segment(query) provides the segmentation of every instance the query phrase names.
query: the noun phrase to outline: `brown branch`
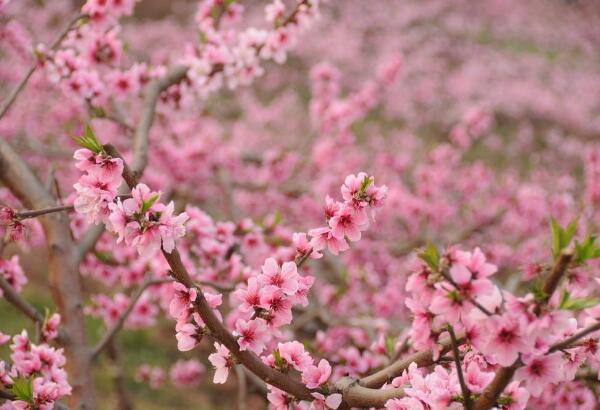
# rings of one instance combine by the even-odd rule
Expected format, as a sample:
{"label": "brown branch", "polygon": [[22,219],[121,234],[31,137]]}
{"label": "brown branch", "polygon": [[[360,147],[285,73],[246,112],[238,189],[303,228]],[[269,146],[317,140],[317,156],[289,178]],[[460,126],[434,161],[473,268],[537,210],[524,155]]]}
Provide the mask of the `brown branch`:
{"label": "brown branch", "polygon": [[36,323],[42,323],[44,320],[44,316],[34,307],[25,300],[8,282],[4,277],[5,276],[0,275],[0,288],[4,298],[16,308],[29,318]]}
{"label": "brown branch", "polygon": [[580,339],[592,333],[600,330],[600,321],[578,332],[564,340],[560,342],[553,344],[547,353],[551,353],[556,351],[565,349],[570,347],[576,342]]}
{"label": "brown branch", "polygon": [[458,342],[454,331],[452,326],[448,325],[447,329],[450,336],[452,347],[454,362],[456,367],[458,379],[460,384],[464,402],[464,406],[466,410],[471,410],[473,406],[472,398],[471,397],[471,393],[467,385],[466,385],[463,373],[462,368],[458,346]]}
{"label": "brown branch", "polygon": [[34,218],[38,216],[56,212],[68,211],[72,211],[75,207],[72,205],[68,205],[64,206],[59,206],[36,210],[32,210],[19,212],[15,214],[16,218],[21,220],[24,219]]}
{"label": "brown branch", "polygon": [[[24,76],[11,92],[2,105],[0,109],[0,119],[6,114],[20,93],[25,87],[27,83],[39,65],[36,56],[36,61],[31,65]],[[64,29],[60,32],[52,43],[49,48],[51,50],[56,50],[70,31],[72,30],[75,25],[81,18],[85,17],[85,15],[78,14],[75,18],[72,19]]]}
{"label": "brown branch", "polygon": [[171,86],[183,80],[187,74],[188,67],[184,66],[176,66],[169,71],[165,76],[150,83],[146,92],[144,100],[142,113],[136,128],[134,139],[134,156],[132,164],[132,169],[138,180],[146,166],[148,161],[149,136],[149,132],[154,119],[157,102],[159,97],[162,92]]}
{"label": "brown branch", "polygon": [[496,373],[494,378],[490,384],[486,387],[481,395],[474,405],[472,410],[485,410],[490,409],[495,406],[498,398],[510,382],[513,376],[520,364],[520,360],[516,360],[511,366],[499,369]]}
{"label": "brown branch", "polygon": [[359,384],[359,381],[350,377],[345,377],[336,383],[335,388],[342,394],[343,402],[347,407],[373,408],[383,408],[388,400],[404,396],[404,391],[400,388],[376,389],[367,388]]}
{"label": "brown branch", "polygon": [[79,239],[77,249],[79,263],[83,260],[89,251],[90,252],[94,248],[97,242],[103,233],[105,228],[103,224],[96,225],[92,225],[83,233]]}
{"label": "brown branch", "polygon": [[[34,210],[28,210],[15,213],[15,218],[20,220],[32,218],[56,212],[71,211],[75,210],[73,205],[64,205],[62,206],[58,206],[50,207],[42,209]],[[123,199],[131,198],[131,195],[119,195],[116,197]]]}
{"label": "brown branch", "polygon": [[96,359],[101,352],[108,347],[114,338],[122,328],[126,320],[141,297],[148,287],[163,283],[171,282],[171,279],[163,278],[157,279],[146,279],[135,291],[131,297],[127,307],[112,326],[92,350],[91,355],[92,360]]}
{"label": "brown branch", "polygon": [[[412,362],[416,363],[418,367],[425,367],[434,363],[432,350],[428,348],[428,350],[417,352],[409,356],[400,359],[380,370],[368,376],[362,378],[359,382],[361,386],[372,388],[377,388],[382,386],[393,378],[398,376],[409,367]],[[450,351],[452,346],[452,341],[448,338],[440,342],[440,356]],[[459,337],[458,343],[461,344],[464,338],[460,336]]]}
{"label": "brown branch", "polygon": [[561,279],[564,275],[574,255],[572,250],[563,250],[558,259],[548,277],[547,277],[543,287],[544,297],[541,303],[546,304],[552,296],[558,286]]}
{"label": "brown branch", "polygon": [[131,188],[135,187],[135,186],[139,180],[138,176],[131,169],[126,162],[114,145],[110,144],[104,144],[103,148],[107,154],[114,158],[118,158],[122,160],[124,167],[122,175],[127,185]]}

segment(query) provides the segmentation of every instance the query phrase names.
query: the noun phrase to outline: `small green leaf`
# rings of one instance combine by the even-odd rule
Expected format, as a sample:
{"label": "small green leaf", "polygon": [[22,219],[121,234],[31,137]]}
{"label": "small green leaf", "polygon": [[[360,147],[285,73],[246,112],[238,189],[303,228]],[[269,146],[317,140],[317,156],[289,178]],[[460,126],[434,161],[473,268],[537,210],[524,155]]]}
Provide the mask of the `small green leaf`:
{"label": "small green leaf", "polygon": [[428,242],[426,246],[422,251],[418,253],[418,257],[424,261],[433,271],[439,270],[439,254],[437,249],[433,243]]}
{"label": "small green leaf", "polygon": [[156,193],[146,200],[142,201],[142,206],[139,213],[143,214],[148,211],[155,202],[160,198],[160,194]]}
{"label": "small green leaf", "polygon": [[24,378],[19,378],[15,379],[11,388],[11,392],[14,394],[16,399],[19,400],[25,401],[29,403],[33,403],[32,379],[31,377],[26,379]]}
{"label": "small green leaf", "polygon": [[500,396],[497,401],[498,404],[500,405],[504,405],[506,406],[511,404],[515,401],[514,400],[511,396]]}
{"label": "small green leaf", "polygon": [[552,243],[552,254],[555,260],[559,257],[562,250],[568,247],[577,229],[578,220],[576,219],[570,222],[564,230],[558,223],[555,218],[551,217],[550,220],[550,224]]}
{"label": "small green leaf", "polygon": [[568,304],[570,298],[570,294],[566,289],[561,295],[559,306],[560,309],[564,309],[564,306]]}
{"label": "small green leaf", "polygon": [[389,336],[385,338],[385,348],[387,353],[389,357],[392,357],[394,355],[395,351],[395,342],[393,337],[389,337]]}
{"label": "small green leaf", "polygon": [[273,356],[275,360],[275,364],[278,368],[282,368],[286,367],[286,361],[282,358],[280,353],[278,349],[277,349],[273,351]]}
{"label": "small green leaf", "polygon": [[589,308],[597,305],[600,303],[600,299],[592,297],[584,297],[582,298],[576,298],[570,299],[561,304],[560,308],[566,310],[570,310],[575,311]]}
{"label": "small green leaf", "polygon": [[595,242],[597,238],[593,235],[588,235],[581,243],[577,241],[575,243],[574,262],[577,264],[581,264],[590,259],[596,258],[600,257],[600,249]]}
{"label": "small green leaf", "polygon": [[539,283],[536,283],[531,286],[529,290],[537,301],[545,300],[547,296],[546,294]]}
{"label": "small green leaf", "polygon": [[373,178],[368,176],[365,176],[361,184],[361,186],[359,192],[361,194],[365,193],[366,189],[370,186],[373,181]]}
{"label": "small green leaf", "polygon": [[552,243],[552,254],[555,259],[557,258],[560,252],[561,242],[561,230],[562,230],[560,226],[554,218],[555,217],[550,217],[550,224]]}
{"label": "small green leaf", "polygon": [[84,135],[79,137],[73,137],[73,139],[78,145],[91,151],[97,154],[102,153],[104,150],[103,146],[99,143],[92,129],[89,125],[86,125],[84,131]]}

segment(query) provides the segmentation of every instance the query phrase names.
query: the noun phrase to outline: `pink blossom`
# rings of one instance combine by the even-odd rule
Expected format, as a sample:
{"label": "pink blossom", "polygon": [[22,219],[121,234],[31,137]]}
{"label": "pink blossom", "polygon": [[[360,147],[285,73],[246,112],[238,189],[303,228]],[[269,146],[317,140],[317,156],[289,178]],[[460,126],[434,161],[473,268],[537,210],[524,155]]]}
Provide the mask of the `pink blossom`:
{"label": "pink blossom", "polygon": [[310,404],[309,410],[318,410],[337,409],[341,405],[343,398],[341,394],[337,393],[332,394],[327,396],[314,392],[316,393],[311,393],[314,399]]}
{"label": "pink blossom", "polygon": [[290,295],[294,294],[298,289],[298,282],[299,276],[297,272],[297,268],[294,262],[285,262],[280,268],[275,259],[271,258],[268,258],[262,267],[262,274],[257,277],[260,284],[267,285],[271,285],[280,288],[285,294]]}
{"label": "pink blossom", "polygon": [[148,383],[152,389],[156,389],[160,388],[164,381],[165,376],[163,370],[159,367],[154,367],[147,364],[143,364],[137,369],[136,376],[136,380],[139,382]]}
{"label": "pink blossom", "polygon": [[198,360],[192,359],[187,361],[179,360],[170,368],[170,378],[174,385],[181,387],[196,387],[198,386],[205,371],[204,367]]}
{"label": "pink blossom", "polygon": [[524,358],[525,365],[517,370],[515,377],[525,382],[527,390],[532,396],[536,397],[541,394],[545,386],[564,380],[563,363],[560,351],[543,356],[529,357]]}
{"label": "pink blossom", "polygon": [[325,383],[329,379],[332,370],[330,365],[328,361],[322,358],[319,362],[318,366],[311,365],[305,368],[302,372],[302,381],[307,387],[311,389],[316,388]]}
{"label": "pink blossom", "polygon": [[501,366],[510,366],[518,357],[520,353],[526,353],[529,348],[524,330],[518,318],[505,315],[503,316],[494,316],[489,318],[486,328],[488,333],[486,345],[482,349],[483,353],[492,358]]}
{"label": "pink blossom", "polygon": [[334,236],[330,228],[326,227],[311,229],[308,233],[312,238],[310,243],[315,251],[321,251],[327,247],[333,255],[337,255],[341,252],[348,250],[349,246],[345,239],[346,238],[338,238]]}
{"label": "pink blossom", "polygon": [[258,285],[258,281],[255,277],[251,277],[253,278],[248,279],[247,289],[238,289],[232,293],[233,298],[234,298],[241,303],[238,307],[241,311],[247,312],[251,311],[260,305],[260,294]]}
{"label": "pink blossom", "polygon": [[215,369],[215,373],[214,375],[213,382],[217,384],[221,384],[225,383],[228,377],[229,370],[234,366],[234,363],[231,355],[228,349],[223,345],[216,342],[215,341],[214,345],[216,352],[209,355],[208,359]]}
{"label": "pink blossom", "polygon": [[361,231],[365,230],[368,226],[368,220],[364,211],[355,209],[349,206],[345,205],[329,221],[329,225],[331,228],[331,232],[334,237],[340,240],[347,236],[350,241],[358,241],[361,237]]}
{"label": "pink blossom", "polygon": [[388,410],[425,410],[425,407],[421,401],[415,398],[409,397],[398,399],[392,399],[388,400],[385,404],[385,408]]}
{"label": "pink blossom", "polygon": [[42,329],[42,336],[45,341],[49,341],[55,339],[58,335],[58,326],[60,325],[61,319],[60,315],[58,313],[54,313],[48,318],[44,322]]}
{"label": "pink blossom", "polygon": [[202,336],[199,332],[198,328],[195,324],[187,323],[180,327],[176,334],[177,343],[178,350],[185,352],[193,349],[199,342]]}
{"label": "pink blossom", "polygon": [[197,296],[197,292],[195,288],[188,289],[182,284],[178,282],[174,282],[173,285],[174,290],[174,294],[169,307],[169,312],[171,316],[176,319],[180,316],[183,311],[187,309],[190,304],[195,301]]}
{"label": "pink blossom", "polygon": [[267,323],[276,327],[291,323],[292,319],[292,302],[278,287],[270,285],[262,289],[261,294],[261,306],[269,312],[266,318]]}
{"label": "pink blossom", "polygon": [[309,354],[305,349],[303,344],[296,341],[291,341],[293,342],[279,343],[277,348],[282,359],[286,361],[290,365],[297,370],[301,372],[305,370],[309,366],[311,366],[313,361]]}
{"label": "pink blossom", "polygon": [[[0,274],[16,292],[21,292],[22,288],[28,281],[20,265],[20,259],[18,255],[13,255],[9,260],[0,258]],[[0,297],[3,295],[2,290],[0,290]]]}
{"label": "pink blossom", "polygon": [[235,325],[236,333],[239,337],[238,342],[241,350],[250,350],[259,355],[264,349],[269,336],[266,323],[263,319],[258,318],[247,321],[240,319],[237,320]]}

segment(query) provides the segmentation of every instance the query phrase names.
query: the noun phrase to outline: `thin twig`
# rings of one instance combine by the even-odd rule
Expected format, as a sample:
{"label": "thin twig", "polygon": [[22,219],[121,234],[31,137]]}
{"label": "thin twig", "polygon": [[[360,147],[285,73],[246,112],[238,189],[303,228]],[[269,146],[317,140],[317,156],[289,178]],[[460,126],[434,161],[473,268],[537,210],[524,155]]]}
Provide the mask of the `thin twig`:
{"label": "thin twig", "polygon": [[15,217],[20,220],[32,218],[43,215],[51,213],[66,211],[70,211],[74,210],[74,205],[66,205],[64,206],[59,206],[53,207],[37,210],[32,210],[19,212],[15,214]]}
{"label": "thin twig", "polygon": [[34,307],[21,296],[8,282],[3,275],[0,275],[0,288],[2,292],[5,299],[34,322],[39,323],[44,321],[44,316]]}
{"label": "thin twig", "polygon": [[464,401],[464,406],[466,410],[471,410],[473,405],[470,391],[467,385],[466,385],[463,373],[462,368],[458,346],[458,342],[452,326],[448,324],[447,329],[451,339],[454,361],[457,372],[458,379],[460,384],[463,397]]}
{"label": "thin twig", "polygon": [[103,350],[107,348],[113,339],[121,329],[129,315],[147,288],[154,285],[170,282],[172,279],[164,278],[160,278],[158,279],[146,279],[136,290],[132,295],[130,299],[129,304],[125,310],[121,314],[117,320],[92,350],[91,355],[91,359],[94,360]]}
{"label": "thin twig", "polygon": [[576,342],[580,339],[583,338],[591,333],[595,332],[600,330],[600,321],[584,329],[562,341],[554,344],[551,346],[548,352],[551,353],[556,351],[565,349],[570,347]]}
{"label": "thin twig", "polygon": [[[433,358],[434,354],[432,350],[430,349],[424,351],[420,351],[398,360],[378,371],[368,376],[364,377],[360,380],[360,385],[371,388],[378,388],[384,385],[385,383],[398,376],[409,367],[412,362],[416,363],[418,367],[424,367],[433,364]],[[440,356],[450,351],[452,347],[452,341],[448,338],[439,343]],[[459,335],[457,343],[461,345],[464,341],[464,337]]]}
{"label": "thin twig", "polygon": [[[36,60],[29,68],[24,76],[11,92],[2,105],[0,109],[0,119],[7,113],[19,94],[25,87],[25,86],[39,65],[36,57]],[[85,17],[85,15],[79,14],[74,18],[73,18],[63,30],[58,35],[49,47],[50,50],[54,50],[61,44],[63,40],[81,18]]]}
{"label": "thin twig", "polygon": [[[46,208],[37,210],[29,210],[17,212],[15,215],[15,218],[20,220],[32,218],[52,213],[67,211],[74,211],[74,205],[63,205],[61,206],[50,207]],[[117,198],[124,199],[131,198],[131,195],[128,194],[124,195],[118,195]]]}

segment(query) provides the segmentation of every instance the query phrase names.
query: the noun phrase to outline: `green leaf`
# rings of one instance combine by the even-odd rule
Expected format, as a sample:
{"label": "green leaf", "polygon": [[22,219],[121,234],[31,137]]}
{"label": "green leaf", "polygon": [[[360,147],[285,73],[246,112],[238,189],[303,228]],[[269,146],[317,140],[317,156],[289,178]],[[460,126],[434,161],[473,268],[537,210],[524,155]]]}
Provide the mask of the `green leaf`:
{"label": "green leaf", "polygon": [[32,378],[32,377],[26,379],[24,378],[19,378],[15,379],[11,388],[11,392],[14,394],[16,399],[28,402],[33,403]]}
{"label": "green leaf", "polygon": [[439,254],[437,249],[433,243],[428,242],[426,246],[422,251],[418,253],[418,257],[424,261],[433,271],[439,270]]}
{"label": "green leaf", "polygon": [[365,176],[361,184],[361,186],[359,192],[362,195],[371,184],[373,182],[373,178],[368,176]]}
{"label": "green leaf", "polygon": [[529,290],[537,301],[546,300],[544,299],[548,296],[546,294],[539,283],[536,283],[531,286]]}
{"label": "green leaf", "polygon": [[102,153],[104,150],[103,146],[98,141],[92,129],[88,123],[85,127],[83,136],[73,137],[73,139],[78,145],[91,151],[97,154]]}
{"label": "green leaf", "polygon": [[275,360],[275,364],[278,368],[282,368],[286,367],[286,361],[282,358],[280,353],[278,349],[277,349],[273,351],[273,356]]}
{"label": "green leaf", "polygon": [[600,303],[600,299],[593,297],[585,297],[581,298],[566,299],[565,301],[561,300],[560,308],[566,310],[571,310],[575,311],[584,309],[592,307]]}
{"label": "green leaf", "polygon": [[561,295],[559,306],[560,309],[564,309],[564,306],[569,302],[570,296],[570,294],[566,289]]}
{"label": "green leaf", "polygon": [[497,401],[498,404],[503,405],[509,405],[513,403],[514,401],[514,399],[510,396],[500,396]]}
{"label": "green leaf", "polygon": [[581,264],[590,259],[596,258],[600,257],[600,249],[595,242],[596,241],[596,237],[592,235],[588,235],[581,243],[577,241],[575,242],[574,263]]}
{"label": "green leaf", "polygon": [[570,243],[577,229],[577,218],[569,223],[566,228],[563,229],[558,223],[555,218],[551,217],[550,220],[550,224],[552,243],[552,254],[555,260],[560,256],[561,251],[567,247]]}
{"label": "green leaf", "polygon": [[395,352],[395,341],[393,337],[388,336],[388,337],[385,338],[385,348],[387,353],[389,357],[393,357],[393,356]]}
{"label": "green leaf", "polygon": [[142,201],[142,206],[139,213],[143,214],[150,209],[151,206],[160,198],[160,194],[156,193],[146,200]]}

